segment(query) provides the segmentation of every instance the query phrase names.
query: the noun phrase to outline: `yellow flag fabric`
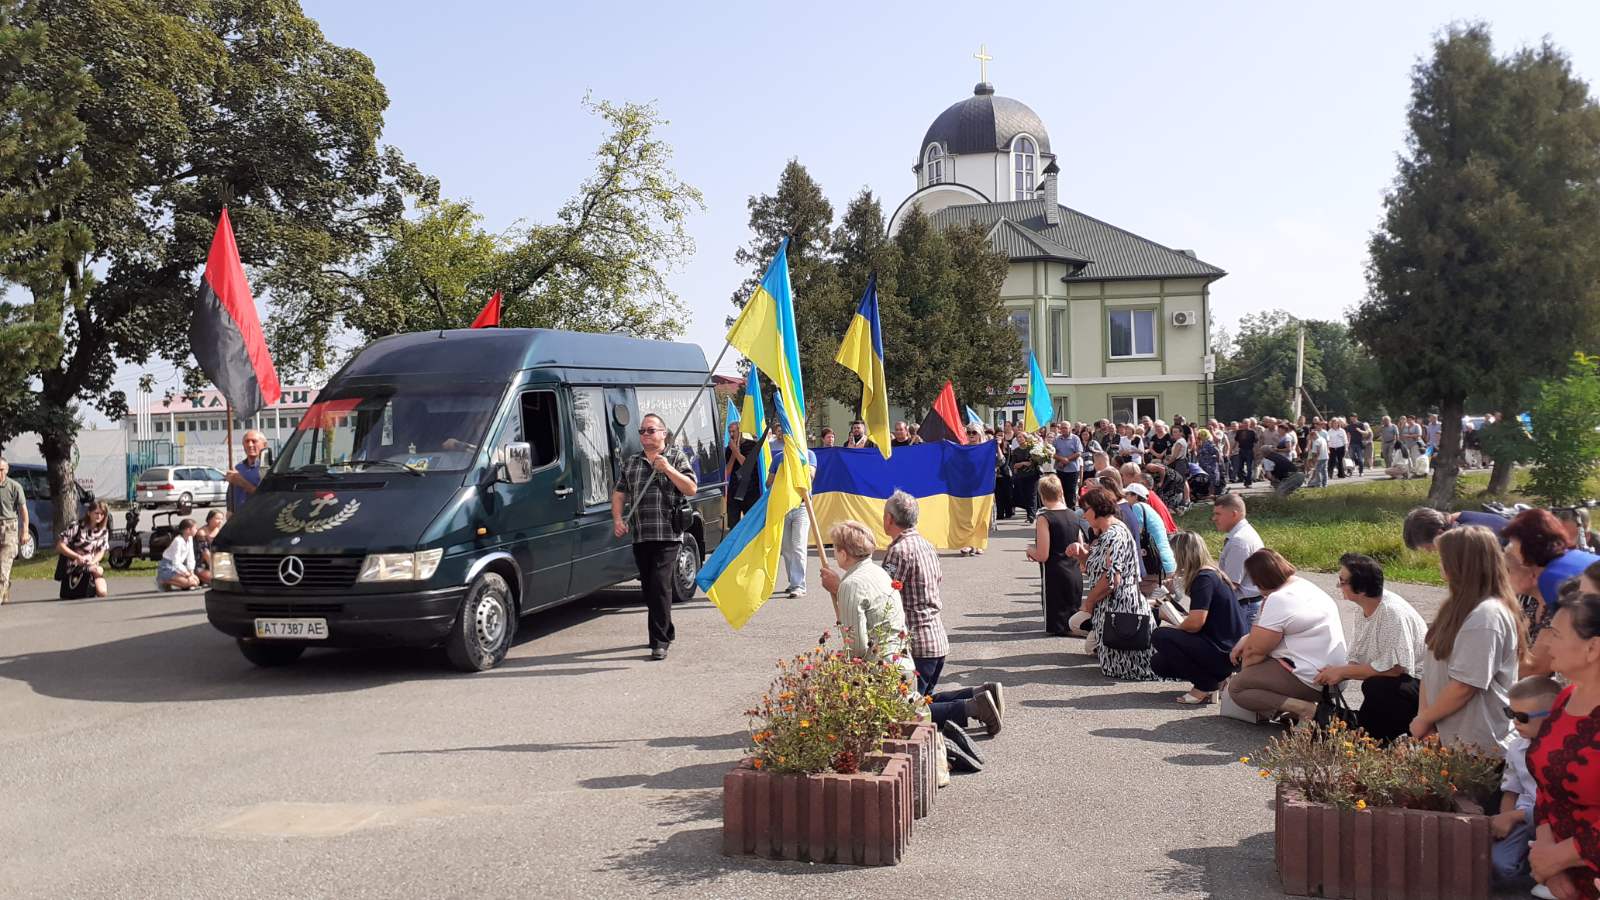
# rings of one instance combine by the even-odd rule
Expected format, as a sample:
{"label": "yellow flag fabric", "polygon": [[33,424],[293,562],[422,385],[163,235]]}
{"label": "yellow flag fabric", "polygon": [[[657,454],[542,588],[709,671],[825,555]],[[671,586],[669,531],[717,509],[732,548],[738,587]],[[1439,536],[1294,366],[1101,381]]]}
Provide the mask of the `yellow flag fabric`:
{"label": "yellow flag fabric", "polygon": [[861,415],[868,435],[884,459],[890,459],[892,449],[887,387],[883,358],[883,348],[874,273],[871,277],[856,313],[852,319],[835,360],[857,374],[862,383]]}

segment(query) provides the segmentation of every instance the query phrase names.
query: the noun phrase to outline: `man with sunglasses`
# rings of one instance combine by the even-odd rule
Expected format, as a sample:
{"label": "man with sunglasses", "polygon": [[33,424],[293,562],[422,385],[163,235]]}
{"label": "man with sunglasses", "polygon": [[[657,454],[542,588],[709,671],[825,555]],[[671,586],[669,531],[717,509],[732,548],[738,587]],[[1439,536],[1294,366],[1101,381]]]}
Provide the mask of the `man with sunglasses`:
{"label": "man with sunglasses", "polygon": [[[647,627],[652,660],[664,660],[676,633],[671,618],[673,568],[679,553],[682,533],[674,529],[672,511],[677,505],[694,496],[698,488],[692,464],[685,452],[669,444],[664,420],[654,412],[643,415],[638,432],[642,451],[626,461],[612,499],[613,532],[617,536],[632,533],[634,555],[648,612]],[[625,508],[632,511],[625,520]]]}

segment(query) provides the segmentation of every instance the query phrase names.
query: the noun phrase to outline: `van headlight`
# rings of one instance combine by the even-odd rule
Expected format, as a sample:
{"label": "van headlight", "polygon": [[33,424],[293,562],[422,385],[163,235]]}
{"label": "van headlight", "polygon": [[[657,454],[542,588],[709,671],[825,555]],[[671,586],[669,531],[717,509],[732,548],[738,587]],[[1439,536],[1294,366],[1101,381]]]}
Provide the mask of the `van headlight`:
{"label": "van headlight", "polygon": [[237,582],[238,580],[231,552],[212,550],[211,555],[211,562],[212,580],[217,581],[224,581]]}
{"label": "van headlight", "polygon": [[370,554],[365,558],[358,582],[422,581],[431,578],[436,571],[442,559],[443,547],[430,550],[393,554]]}

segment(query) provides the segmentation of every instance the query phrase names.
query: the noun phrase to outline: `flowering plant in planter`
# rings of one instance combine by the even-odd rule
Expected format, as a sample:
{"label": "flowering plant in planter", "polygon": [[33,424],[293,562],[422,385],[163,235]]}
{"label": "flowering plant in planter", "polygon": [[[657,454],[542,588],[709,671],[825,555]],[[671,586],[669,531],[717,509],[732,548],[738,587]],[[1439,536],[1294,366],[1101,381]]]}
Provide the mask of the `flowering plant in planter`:
{"label": "flowering plant in planter", "polygon": [[[1311,802],[1324,803],[1343,809],[1386,807],[1452,812],[1465,800],[1485,810],[1496,807],[1500,781],[1501,758],[1456,745],[1442,745],[1436,734],[1420,741],[1407,737],[1386,745],[1336,719],[1323,729],[1306,722],[1270,742],[1255,760],[1262,778],[1273,778]],[[1240,761],[1250,763],[1250,756]]]}
{"label": "flowering plant in planter", "polygon": [[[863,758],[877,750],[893,724],[920,717],[924,702],[905,679],[898,657],[853,658],[842,640],[839,647],[830,647],[830,632],[823,632],[816,645],[805,652],[776,662],[779,673],[757,706],[749,710],[753,767],[783,773],[816,774],[827,772],[850,774],[860,771]],[[883,646],[877,640],[869,646]]]}

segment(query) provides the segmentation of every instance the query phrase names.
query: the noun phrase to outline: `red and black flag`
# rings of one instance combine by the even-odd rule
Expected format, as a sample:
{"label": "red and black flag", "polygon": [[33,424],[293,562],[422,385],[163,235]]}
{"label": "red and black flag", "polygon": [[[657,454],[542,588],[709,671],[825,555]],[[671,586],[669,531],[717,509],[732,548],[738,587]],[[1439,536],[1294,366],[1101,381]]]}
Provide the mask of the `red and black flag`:
{"label": "red and black flag", "polygon": [[965,444],[965,431],[951,382],[947,380],[930,412],[920,426],[919,435],[925,443],[931,443],[941,440],[948,440],[960,444]]}
{"label": "red and black flag", "polygon": [[195,308],[190,337],[191,349],[202,370],[228,401],[236,418],[247,419],[278,400],[282,389],[268,350],[225,207],[214,235]]}
{"label": "red and black flag", "polygon": [[498,327],[500,323],[502,298],[501,292],[496,291],[471,324],[470,328]]}

